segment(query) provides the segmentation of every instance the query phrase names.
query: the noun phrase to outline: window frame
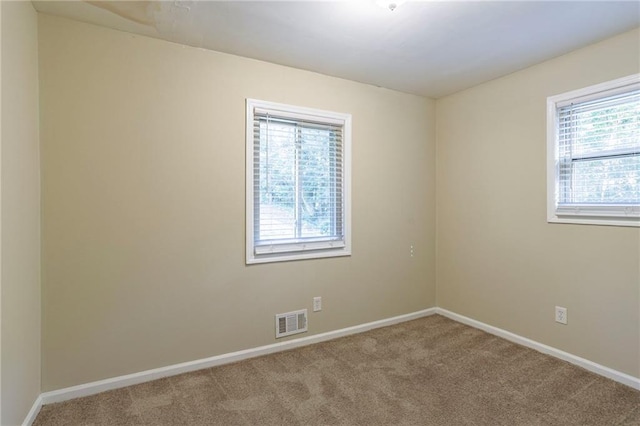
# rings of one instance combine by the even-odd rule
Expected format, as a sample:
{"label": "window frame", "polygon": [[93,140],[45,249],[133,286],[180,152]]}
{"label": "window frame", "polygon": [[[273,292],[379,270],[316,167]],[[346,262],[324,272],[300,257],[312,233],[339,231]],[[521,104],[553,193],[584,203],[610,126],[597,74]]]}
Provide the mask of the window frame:
{"label": "window frame", "polygon": [[[351,256],[351,114],[335,112],[247,98],[246,103],[246,150],[245,154],[246,164],[246,187],[245,191],[246,199],[246,254],[245,261],[247,265],[254,264],[344,256]],[[259,246],[255,244],[255,237],[254,220],[256,196],[254,189],[254,169],[256,159],[254,153],[254,113],[256,109],[268,111],[280,116],[284,116],[293,120],[309,120],[334,124],[338,121],[342,127],[342,183],[343,225],[344,240],[337,242],[328,240],[282,243],[269,246]]]}
{"label": "window frame", "polygon": [[[585,102],[629,91],[640,89],[640,73],[552,96],[547,98],[547,223],[558,223],[640,227],[640,205],[634,204],[590,204],[586,203],[571,205],[559,205],[559,193],[562,182],[560,182],[559,127],[558,109],[572,102]],[[599,158],[604,156],[594,156]]]}

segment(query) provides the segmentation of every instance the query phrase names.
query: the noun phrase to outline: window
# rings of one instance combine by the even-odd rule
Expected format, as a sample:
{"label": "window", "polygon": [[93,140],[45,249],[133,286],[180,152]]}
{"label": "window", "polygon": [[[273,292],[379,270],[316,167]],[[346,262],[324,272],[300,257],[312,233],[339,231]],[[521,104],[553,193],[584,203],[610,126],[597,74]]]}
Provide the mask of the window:
{"label": "window", "polygon": [[551,97],[547,101],[548,148],[548,222],[555,222],[628,226],[640,226],[640,73],[632,76]]}
{"label": "window", "polygon": [[248,99],[247,103],[246,164],[247,230],[246,263],[256,263],[350,255],[350,146],[351,118],[349,114],[336,113]]}

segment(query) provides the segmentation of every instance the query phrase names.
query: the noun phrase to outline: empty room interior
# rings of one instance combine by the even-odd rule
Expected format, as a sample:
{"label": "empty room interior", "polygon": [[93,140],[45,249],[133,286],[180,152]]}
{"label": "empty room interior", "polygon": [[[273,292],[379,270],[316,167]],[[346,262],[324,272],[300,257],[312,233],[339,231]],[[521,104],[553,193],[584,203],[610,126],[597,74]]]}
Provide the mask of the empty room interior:
{"label": "empty room interior", "polygon": [[[633,1],[350,1],[331,2],[109,1],[1,1],[0,232],[0,425],[68,424],[640,424],[640,3]],[[167,386],[165,396],[143,397],[135,390],[153,386]],[[120,400],[122,420],[108,417],[105,406]],[[557,398],[543,397],[554,382],[563,384]],[[196,401],[208,411],[197,414],[188,402]],[[181,410],[182,420],[172,420],[169,408]],[[193,383],[194,396],[185,397],[185,383]],[[205,381],[221,393],[207,396]],[[241,386],[249,396],[233,396]]]}

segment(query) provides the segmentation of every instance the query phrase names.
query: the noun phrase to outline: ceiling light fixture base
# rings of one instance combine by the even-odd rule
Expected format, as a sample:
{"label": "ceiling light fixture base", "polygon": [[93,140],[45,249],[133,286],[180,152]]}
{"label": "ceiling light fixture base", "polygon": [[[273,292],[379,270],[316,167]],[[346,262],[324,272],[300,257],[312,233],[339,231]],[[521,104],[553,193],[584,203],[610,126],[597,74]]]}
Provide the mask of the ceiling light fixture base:
{"label": "ceiling light fixture base", "polygon": [[376,0],[376,4],[379,6],[392,12],[394,11],[406,1],[404,0]]}

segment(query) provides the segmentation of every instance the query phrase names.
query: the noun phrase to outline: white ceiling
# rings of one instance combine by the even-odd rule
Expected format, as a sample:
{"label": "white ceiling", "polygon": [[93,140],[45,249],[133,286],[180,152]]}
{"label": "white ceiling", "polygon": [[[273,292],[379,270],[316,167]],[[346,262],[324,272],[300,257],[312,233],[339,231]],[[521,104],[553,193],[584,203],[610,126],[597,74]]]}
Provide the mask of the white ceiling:
{"label": "white ceiling", "polygon": [[56,1],[33,1],[38,11],[184,44],[262,60],[420,95],[437,98],[513,72],[640,26],[640,1],[409,1],[392,12],[376,5],[374,0],[323,1]]}

